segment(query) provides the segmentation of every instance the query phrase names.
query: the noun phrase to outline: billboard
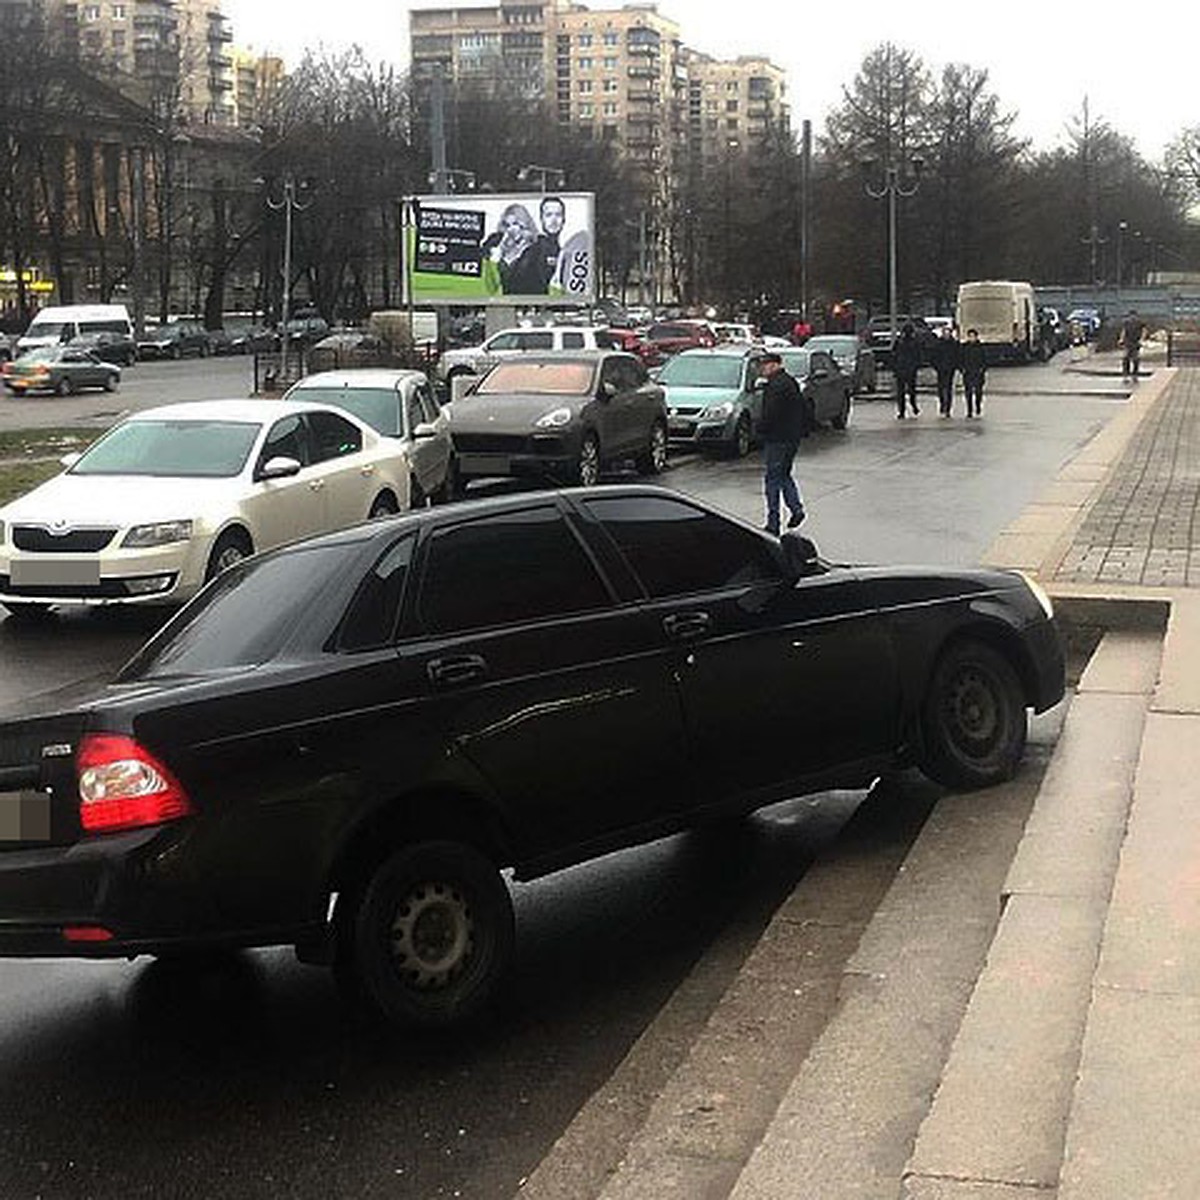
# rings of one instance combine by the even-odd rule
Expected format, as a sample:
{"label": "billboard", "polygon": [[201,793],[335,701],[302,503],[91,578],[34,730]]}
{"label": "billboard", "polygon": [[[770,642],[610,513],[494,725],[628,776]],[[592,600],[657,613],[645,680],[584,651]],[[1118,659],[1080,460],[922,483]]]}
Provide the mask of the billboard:
{"label": "billboard", "polygon": [[408,283],[413,304],[510,305],[591,304],[595,297],[594,195],[590,193],[522,193],[454,195],[413,197],[409,200],[406,235]]}

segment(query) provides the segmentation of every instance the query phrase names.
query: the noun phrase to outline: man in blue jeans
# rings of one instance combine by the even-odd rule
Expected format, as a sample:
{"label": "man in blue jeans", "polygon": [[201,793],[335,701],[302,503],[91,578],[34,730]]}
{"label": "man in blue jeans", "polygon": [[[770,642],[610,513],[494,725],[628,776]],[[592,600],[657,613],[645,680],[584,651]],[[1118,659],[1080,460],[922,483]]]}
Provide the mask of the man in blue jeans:
{"label": "man in blue jeans", "polygon": [[807,435],[812,425],[810,406],[797,382],[783,367],[781,355],[768,352],[761,360],[761,372],[767,381],[763,390],[760,435],[764,445],[764,485],[767,513],[765,529],[777,537],[780,531],[780,500],[785,501],[790,513],[787,528],[795,528],[805,519],[805,512],[801,496],[791,472],[799,441]]}

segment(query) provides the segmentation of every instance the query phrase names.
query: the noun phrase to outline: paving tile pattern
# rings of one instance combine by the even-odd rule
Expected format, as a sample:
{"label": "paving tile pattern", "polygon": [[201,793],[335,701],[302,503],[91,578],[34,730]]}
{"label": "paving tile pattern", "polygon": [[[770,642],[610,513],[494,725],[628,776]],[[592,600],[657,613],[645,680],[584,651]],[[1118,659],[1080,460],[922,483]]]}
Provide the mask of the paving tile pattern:
{"label": "paving tile pattern", "polygon": [[1156,587],[1200,587],[1200,368],[1190,367],[1182,370],[1138,428],[1122,459],[1082,523],[1054,576],[1063,582],[1134,584]]}

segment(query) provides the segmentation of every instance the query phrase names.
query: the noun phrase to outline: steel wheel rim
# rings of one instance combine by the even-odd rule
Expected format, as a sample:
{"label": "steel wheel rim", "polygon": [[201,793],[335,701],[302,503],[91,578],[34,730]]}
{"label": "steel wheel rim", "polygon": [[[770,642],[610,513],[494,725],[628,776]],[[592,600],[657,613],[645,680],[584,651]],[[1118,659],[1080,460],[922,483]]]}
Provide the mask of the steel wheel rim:
{"label": "steel wheel rim", "polygon": [[579,470],[580,480],[584,486],[591,486],[597,482],[599,475],[599,453],[598,446],[593,438],[589,438],[584,441],[581,449]]}
{"label": "steel wheel rim", "polygon": [[1005,725],[1003,709],[995,684],[986,674],[975,669],[964,668],[958,672],[950,682],[943,704],[943,711],[947,728],[954,742],[963,752],[975,757],[989,754],[1000,742]]}
{"label": "steel wheel rim", "polygon": [[217,557],[215,566],[218,574],[224,572],[243,560],[246,556],[242,548],[234,544],[230,544],[223,548]]}
{"label": "steel wheel rim", "polygon": [[408,985],[420,991],[440,990],[454,981],[468,966],[473,955],[475,928],[473,913],[464,892],[449,883],[431,881],[415,885],[397,904],[390,928],[390,950],[396,970]]}

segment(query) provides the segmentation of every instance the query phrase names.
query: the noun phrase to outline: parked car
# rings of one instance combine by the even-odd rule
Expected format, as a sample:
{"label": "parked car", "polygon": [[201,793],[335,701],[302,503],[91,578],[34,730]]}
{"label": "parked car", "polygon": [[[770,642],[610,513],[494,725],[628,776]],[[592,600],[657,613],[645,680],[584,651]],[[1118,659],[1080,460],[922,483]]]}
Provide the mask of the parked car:
{"label": "parked car", "polygon": [[597,343],[603,343],[604,348],[618,349],[635,355],[648,367],[656,365],[661,361],[657,350],[644,340],[638,332],[632,329],[609,326],[605,331],[597,332]]}
{"label": "parked car", "polygon": [[121,369],[112,363],[102,361],[94,352],[85,348],[66,345],[52,345],[28,351],[3,364],[1,376],[6,388],[16,396],[39,391],[68,396],[85,388],[100,388],[106,391],[115,390],[121,378]]}
{"label": "parked car", "polygon": [[[891,356],[892,352],[890,318],[886,314],[870,318],[866,334],[868,346],[872,349],[878,367],[891,371]],[[915,330],[921,349],[921,366],[929,366],[932,360],[931,351],[936,335],[929,326],[925,317],[902,313],[895,318],[895,328],[897,333],[903,330],[906,324],[911,324]]]}
{"label": "parked car", "polygon": [[126,367],[131,366],[137,361],[137,344],[131,332],[105,331],[99,331],[80,334],[70,339],[66,344],[70,347],[92,351],[102,361]]}
{"label": "parked car", "polygon": [[1094,340],[1102,327],[1104,318],[1100,309],[1094,307],[1082,306],[1074,309],[1068,314],[1067,323],[1073,330],[1073,340],[1081,343]]}
{"label": "parked car", "polygon": [[672,446],[717,451],[736,457],[745,457],[757,437],[762,415],[761,390],[755,386],[763,353],[740,345],[685,350],[669,359],[657,376],[665,391],[669,420],[669,438]]}
{"label": "parked car", "polygon": [[609,339],[605,338],[606,326],[556,326],[507,329],[494,334],[478,346],[449,350],[442,354],[437,367],[438,378],[448,382],[458,375],[482,374],[501,361],[524,353],[557,350],[571,351],[608,348]]}
{"label": "parked car", "polygon": [[176,603],[192,596],[207,581],[245,556],[290,540],[407,508],[409,471],[403,449],[351,415],[323,406],[263,400],[228,400],[178,404],[140,411],[106,433],[56,477],[0,509],[0,602],[14,612],[30,616],[53,604]]}
{"label": "parked car", "polygon": [[573,353],[527,354],[498,363],[468,394],[448,405],[460,479],[491,476],[530,475],[594,485],[607,464],[632,458],[643,473],[656,474],[665,467],[667,454],[667,412],[662,388],[650,380],[643,364],[633,355],[611,350]]}
{"label": "parked car", "polygon": [[208,947],[290,945],[304,961],[333,964],[339,981],[397,1024],[441,1028],[476,1015],[501,990],[516,947],[512,900],[502,869],[526,880],[631,845],[808,792],[863,787],[880,774],[913,764],[950,788],[984,787],[1008,779],[1024,756],[1028,708],[1041,713],[1064,695],[1064,662],[1049,601],[1037,586],[1013,571],[834,567],[794,531],[779,540],[666,488],[620,487],[513,495],[432,509],[306,541],[232,566],[154,636],[111,683],[70,699],[49,692],[0,725],[0,768],[6,817],[0,847],[0,955],[108,959],[193,952]]}
{"label": "parked car", "polygon": [[682,320],[656,322],[650,325],[643,336],[645,340],[663,360],[688,349],[707,348],[717,345],[717,337],[710,325],[706,322],[680,319]]}
{"label": "parked car", "polygon": [[133,325],[126,306],[121,304],[80,304],[43,307],[35,314],[26,332],[19,337],[16,344],[16,354],[20,355],[30,350],[65,344],[82,335],[101,333],[114,333],[131,340],[133,336]]}
{"label": "parked car", "polygon": [[722,322],[712,324],[711,328],[719,344],[732,343],[749,345],[753,344],[762,345],[762,336],[757,327],[751,324],[736,322]]}
{"label": "parked car", "polygon": [[436,401],[428,377],[421,371],[364,368],[317,373],[303,378],[284,395],[284,401],[325,404],[347,411],[385,437],[394,440],[402,451],[409,469],[409,507],[422,507],[428,499],[437,504],[451,499],[457,490],[457,470],[449,420]]}
{"label": "parked car", "polygon": [[137,341],[138,354],[143,358],[168,359],[180,359],[188,356],[207,357],[211,352],[211,340],[208,332],[200,322],[186,320],[168,320],[162,324],[147,330],[144,337]]}
{"label": "parked car", "polygon": [[818,350],[831,354],[842,373],[851,376],[853,393],[875,392],[877,385],[877,366],[873,350],[854,334],[822,334],[810,338],[804,345],[804,350]]}
{"label": "parked car", "polygon": [[849,423],[852,410],[853,378],[842,371],[830,353],[820,349],[811,349],[811,340],[803,346],[780,352],[785,369],[797,380],[805,397],[811,402],[813,416],[818,424],[827,424],[836,430],[844,430]]}

